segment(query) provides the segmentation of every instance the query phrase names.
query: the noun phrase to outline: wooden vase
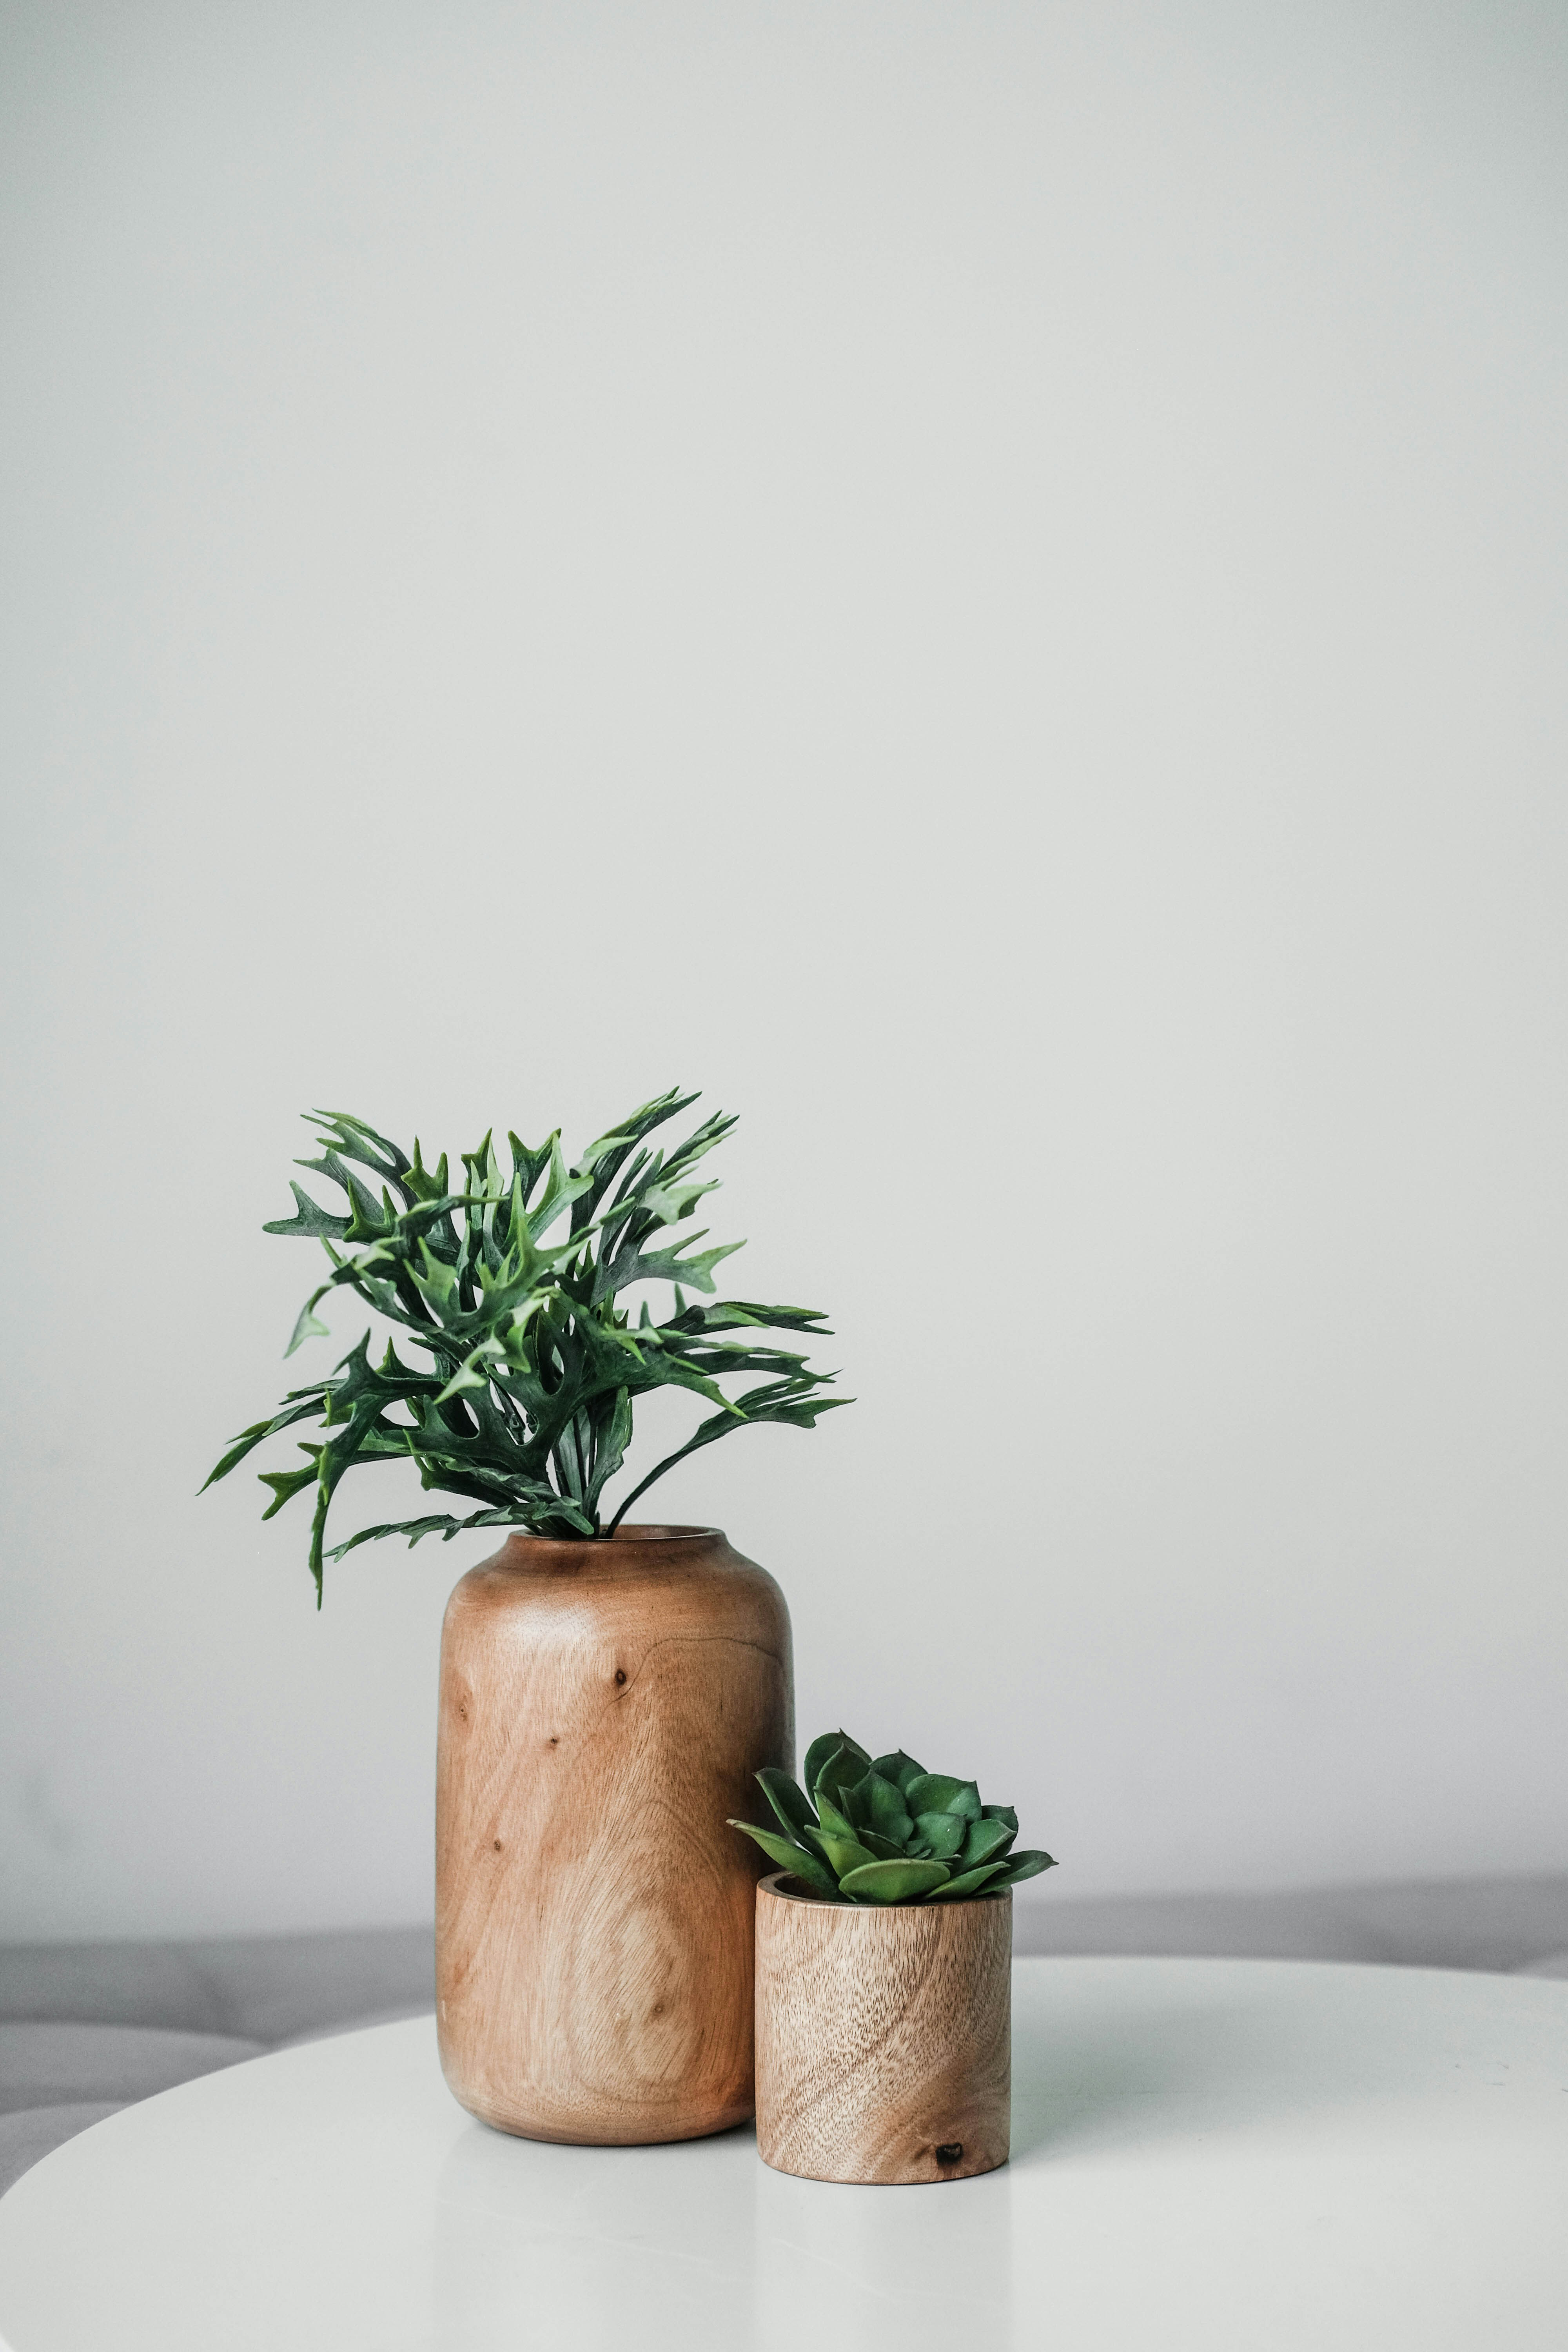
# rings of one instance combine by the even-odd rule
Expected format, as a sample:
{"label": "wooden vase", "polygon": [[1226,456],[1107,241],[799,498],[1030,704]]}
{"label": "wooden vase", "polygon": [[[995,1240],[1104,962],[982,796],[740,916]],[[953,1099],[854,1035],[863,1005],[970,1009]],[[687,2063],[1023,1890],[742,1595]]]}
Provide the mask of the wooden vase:
{"label": "wooden vase", "polygon": [[756,1895],[756,2113],[759,2152],[776,2170],[833,2182],[902,2184],[952,2180],[995,2169],[1009,2158],[1012,1894],[931,1904],[872,1907],[813,1897],[785,1873],[763,1878]]}
{"label": "wooden vase", "polygon": [[441,1654],[437,1822],[437,2033],[445,2078],[459,2102],[486,2123],[532,2139],[633,2145],[703,2136],[744,2121],[753,2111],[753,1906],[761,1854],[725,1823],[755,1809],[758,1768],[793,1769],[793,1696],[789,1615],[777,1584],[712,1529],[626,1526],[609,1539],[572,1541],[516,1535],[457,1584],[445,1614]]}

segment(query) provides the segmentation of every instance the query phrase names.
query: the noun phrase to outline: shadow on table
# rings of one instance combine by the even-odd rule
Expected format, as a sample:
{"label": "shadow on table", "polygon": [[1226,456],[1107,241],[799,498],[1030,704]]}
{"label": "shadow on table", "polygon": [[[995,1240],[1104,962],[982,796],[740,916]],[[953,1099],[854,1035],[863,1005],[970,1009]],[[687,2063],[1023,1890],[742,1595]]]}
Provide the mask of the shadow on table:
{"label": "shadow on table", "polygon": [[1279,2009],[1241,2003],[1222,2010],[1156,2005],[1135,2011],[1108,2001],[1102,2012],[1075,2008],[1055,2031],[1015,2030],[1012,2146],[1014,2161],[1031,2155],[1171,2137],[1259,2116],[1274,2089],[1281,2113],[1300,2105],[1300,2089],[1283,2079]]}

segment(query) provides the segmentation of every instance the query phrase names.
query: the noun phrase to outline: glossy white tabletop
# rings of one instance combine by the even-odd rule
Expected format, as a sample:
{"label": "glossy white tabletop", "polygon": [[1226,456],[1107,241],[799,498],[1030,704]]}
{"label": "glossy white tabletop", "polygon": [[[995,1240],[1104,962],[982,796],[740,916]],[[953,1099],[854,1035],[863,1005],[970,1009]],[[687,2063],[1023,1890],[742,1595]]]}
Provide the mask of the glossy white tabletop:
{"label": "glossy white tabletop", "polygon": [[683,2145],[614,2151],[511,2140],[472,2123],[444,2089],[427,2021],[386,2026],[272,2055],[174,2089],[103,2122],[44,2159],[0,2201],[0,2330],[12,2352],[426,2352],[763,2347],[762,2352],[1049,2347],[1052,2352],[1562,2352],[1568,2340],[1568,1984],[1477,1975],[1261,1962],[1038,1959],[1016,1963],[1014,2161],[976,2180],[910,2189],[835,2188],[781,2177],[760,2165],[750,2130]]}

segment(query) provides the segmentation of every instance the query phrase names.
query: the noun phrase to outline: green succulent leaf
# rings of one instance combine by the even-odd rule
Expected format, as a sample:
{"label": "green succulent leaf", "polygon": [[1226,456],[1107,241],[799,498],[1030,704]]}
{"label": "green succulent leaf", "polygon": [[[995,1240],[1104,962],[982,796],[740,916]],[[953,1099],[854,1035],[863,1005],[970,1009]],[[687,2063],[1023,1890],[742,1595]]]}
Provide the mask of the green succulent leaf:
{"label": "green succulent leaf", "polygon": [[933,1894],[932,1900],[944,1900],[973,1895],[984,1889],[989,1882],[1001,1883],[996,1876],[1005,1865],[994,1862],[964,1871]]}
{"label": "green succulent leaf", "polygon": [[987,1863],[1003,1855],[1012,1844],[1016,1832],[1004,1821],[982,1819],[969,1823],[962,1849],[963,1859],[966,1867],[972,1868],[982,1863]]}
{"label": "green succulent leaf", "polygon": [[825,1827],[818,1832],[822,1854],[841,1883],[846,1874],[879,1860],[878,1856],[857,1837],[838,1834]]}
{"label": "green succulent leaf", "polygon": [[835,1804],[846,1818],[856,1821],[863,1808],[857,1803],[855,1793],[859,1782],[868,1769],[869,1760],[859,1748],[847,1742],[841,1744],[820,1769],[812,1790],[819,1809],[825,1798]]}
{"label": "green succulent leaf", "polygon": [[945,1865],[938,1862],[904,1859],[894,1861],[872,1860],[841,1877],[838,1890],[859,1901],[890,1905],[930,1895],[945,1884],[949,1874]]}
{"label": "green succulent leaf", "polygon": [[858,1793],[864,1803],[867,1818],[864,1826],[874,1828],[903,1848],[913,1832],[913,1823],[897,1783],[884,1777],[873,1768],[858,1785]]}
{"label": "green succulent leaf", "polygon": [[986,1804],[982,1809],[982,1818],[988,1821],[999,1821],[1005,1822],[1016,1835],[1018,1829],[1017,1814],[1012,1806]]}
{"label": "green succulent leaf", "polygon": [[902,1794],[912,1781],[924,1776],[924,1768],[900,1749],[874,1759],[871,1769],[880,1776],[893,1782]]}
{"label": "green succulent leaf", "polygon": [[777,1832],[731,1819],[728,1825],[751,1837],[777,1866],[791,1872],[819,1892],[829,1895],[837,1893],[838,1881],[816,1855]]}
{"label": "green succulent leaf", "polygon": [[906,1843],[886,1837],[868,1828],[861,1828],[857,1833],[858,1843],[876,1858],[890,1860],[905,1858],[907,1853]]}
{"label": "green succulent leaf", "polygon": [[853,1756],[862,1759],[862,1770],[869,1762],[863,1750],[843,1730],[820,1736],[809,1744],[803,1765],[802,1780],[805,1789],[815,1797],[816,1789],[824,1767],[841,1750],[847,1750]]}
{"label": "green succulent leaf", "polygon": [[913,1779],[903,1790],[906,1807],[918,1819],[922,1813],[941,1811],[952,1813],[965,1819],[980,1819],[982,1809],[978,1788],[973,1781],[963,1781],[946,1775],[927,1773]]}
{"label": "green succulent leaf", "polygon": [[1012,1854],[1002,1875],[994,1882],[997,1887],[1016,1885],[1056,1865],[1052,1857],[1042,1851],[1029,1850]]}
{"label": "green succulent leaf", "polygon": [[871,1819],[870,1800],[862,1780],[844,1778],[838,1784],[838,1802],[843,1814],[855,1825],[858,1832],[869,1826]]}
{"label": "green succulent leaf", "polygon": [[854,1837],[858,1827],[836,1801],[824,1781],[818,1780],[816,1791],[816,1812],[821,1831],[842,1837]]}
{"label": "green succulent leaf", "polygon": [[755,1777],[784,1830],[794,1836],[805,1827],[815,1825],[816,1816],[805,1796],[790,1776],[774,1768],[764,1768],[757,1772]]}
{"label": "green succulent leaf", "polygon": [[917,1840],[923,1849],[937,1859],[946,1860],[958,1856],[964,1845],[967,1824],[962,1817],[940,1811],[930,1811],[918,1814],[913,1822]]}

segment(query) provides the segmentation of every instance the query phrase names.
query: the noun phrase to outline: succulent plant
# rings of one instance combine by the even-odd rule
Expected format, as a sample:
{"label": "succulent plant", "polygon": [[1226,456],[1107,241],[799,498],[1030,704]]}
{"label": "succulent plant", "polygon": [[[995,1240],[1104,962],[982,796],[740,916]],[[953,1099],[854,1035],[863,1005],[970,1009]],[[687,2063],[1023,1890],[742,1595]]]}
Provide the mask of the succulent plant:
{"label": "succulent plant", "polygon": [[994,1894],[1054,1866],[1053,1858],[1040,1850],[1013,1851],[1019,1823],[1011,1806],[982,1804],[977,1783],[928,1771],[902,1750],[875,1758],[840,1730],[813,1740],[804,1762],[805,1790],[788,1775],[771,1767],[755,1774],[783,1832],[732,1820],[730,1824],[752,1838],[775,1864],[792,1873],[820,1896],[869,1905],[911,1904]]}
{"label": "succulent plant", "polygon": [[[611,1533],[631,1504],[678,1461],[742,1427],[770,1423],[806,1427],[841,1401],[820,1393],[832,1380],[795,1351],[758,1342],[760,1329],[825,1337],[820,1311],[743,1301],[689,1302],[684,1291],[715,1292],[712,1268],[742,1244],[700,1250],[686,1222],[715,1183],[691,1171],[736,1123],[713,1115],[667,1154],[646,1139],[698,1098],[673,1089],[634,1112],[567,1169],[556,1131],[532,1150],[511,1133],[506,1170],[489,1134],[451,1178],[445,1153],[433,1168],[348,1114],[310,1113],[327,1148],[300,1163],[339,1187],[347,1213],[331,1213],[295,1182],[296,1215],[264,1231],[320,1241],[333,1269],[304,1306],[287,1352],[328,1329],[313,1310],[331,1291],[345,1286],[431,1360],[405,1363],[390,1344],[379,1367],[369,1360],[369,1331],[328,1378],[290,1392],[274,1414],[242,1432],[211,1474],[209,1486],[273,1434],[314,1421],[302,1468],[260,1474],[274,1496],[265,1518],[305,1489],[315,1496],[310,1560],[320,1605],[324,1563],[371,1539],[512,1526],[566,1538]],[[415,1462],[425,1487],[463,1496],[481,1506],[462,1519],[445,1512],[366,1528],[324,1552],[328,1506],[347,1470],[385,1461]],[[606,1526],[603,1489],[625,1463],[636,1398],[667,1385],[683,1388],[717,1409],[624,1496]],[[622,1295],[649,1282],[673,1286],[674,1313],[655,1320],[644,1297],[635,1319]],[[763,1378],[733,1398],[718,1384],[726,1376],[755,1372]]]}

